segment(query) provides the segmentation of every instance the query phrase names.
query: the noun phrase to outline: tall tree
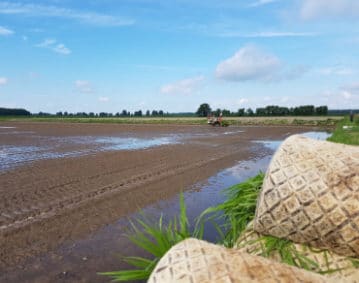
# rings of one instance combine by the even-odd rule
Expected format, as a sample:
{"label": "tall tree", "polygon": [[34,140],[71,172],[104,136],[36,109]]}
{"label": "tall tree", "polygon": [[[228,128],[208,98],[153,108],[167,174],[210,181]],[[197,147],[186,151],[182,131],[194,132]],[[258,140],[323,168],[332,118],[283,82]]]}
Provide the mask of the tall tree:
{"label": "tall tree", "polygon": [[320,107],[316,107],[315,111],[317,115],[327,115],[328,113],[328,107],[326,106],[318,106]]}
{"label": "tall tree", "polygon": [[253,110],[250,108],[249,107],[246,111],[246,115],[249,116],[253,116],[254,114]]}
{"label": "tall tree", "polygon": [[200,117],[207,117],[211,112],[211,108],[209,104],[208,103],[205,103],[201,104],[196,112],[196,114]]}
{"label": "tall tree", "polygon": [[237,115],[240,116],[244,116],[245,114],[245,109],[243,108],[239,108],[241,109],[238,109]]}

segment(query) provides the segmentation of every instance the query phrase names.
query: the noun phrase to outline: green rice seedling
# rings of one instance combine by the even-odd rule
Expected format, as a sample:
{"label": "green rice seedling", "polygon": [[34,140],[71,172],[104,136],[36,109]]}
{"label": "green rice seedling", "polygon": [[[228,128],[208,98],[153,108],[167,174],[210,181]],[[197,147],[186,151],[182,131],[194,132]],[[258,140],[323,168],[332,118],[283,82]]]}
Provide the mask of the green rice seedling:
{"label": "green rice seedling", "polygon": [[156,223],[152,223],[147,219],[144,220],[139,218],[135,219],[135,223],[131,221],[132,232],[128,237],[130,241],[150,255],[150,258],[136,257],[125,257],[124,261],[134,267],[134,269],[99,273],[102,275],[110,276],[115,281],[123,281],[144,280],[148,279],[150,275],[157,263],[172,246],[187,238],[192,237],[202,239],[203,237],[203,225],[196,227],[193,232],[190,230],[189,223],[186,212],[186,208],[182,192],[180,195],[180,213],[179,218],[175,217],[166,224],[163,223],[163,219],[162,215]]}
{"label": "green rice seedling", "polygon": [[276,253],[280,255],[281,262],[294,266],[302,268],[310,271],[317,270],[319,267],[318,263],[309,258],[299,251],[296,248],[293,242],[285,239],[282,239],[270,236],[263,236],[257,240],[262,241],[262,256],[266,257],[270,257],[271,255]]}

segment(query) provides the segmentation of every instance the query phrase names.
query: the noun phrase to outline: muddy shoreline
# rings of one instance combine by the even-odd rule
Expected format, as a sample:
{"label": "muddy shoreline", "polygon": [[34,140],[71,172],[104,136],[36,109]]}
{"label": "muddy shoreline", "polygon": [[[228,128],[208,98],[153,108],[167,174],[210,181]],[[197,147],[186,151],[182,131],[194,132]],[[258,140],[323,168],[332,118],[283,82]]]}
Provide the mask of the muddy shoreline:
{"label": "muddy shoreline", "polygon": [[[29,258],[50,252],[65,243],[78,240],[106,225],[145,206],[168,199],[197,182],[203,180],[238,161],[254,158],[264,149],[260,146],[254,146],[252,141],[259,140],[282,139],[291,134],[308,131],[308,128],[292,127],[236,127],[214,129],[206,126],[138,125],[57,124],[37,123],[0,123],[4,127],[15,126],[17,131],[31,132],[31,134],[0,135],[0,145],[22,145],[35,144],[39,145],[43,142],[56,140],[48,137],[97,136],[131,136],[152,139],[157,136],[175,133],[191,137],[182,142],[136,150],[104,151],[94,152],[88,155],[63,158],[38,160],[0,173],[0,210],[2,214],[0,220],[0,269],[4,280],[21,281],[27,280],[13,274],[19,274]],[[67,143],[65,139],[55,146],[57,150],[78,150],[90,145],[76,145]]]}

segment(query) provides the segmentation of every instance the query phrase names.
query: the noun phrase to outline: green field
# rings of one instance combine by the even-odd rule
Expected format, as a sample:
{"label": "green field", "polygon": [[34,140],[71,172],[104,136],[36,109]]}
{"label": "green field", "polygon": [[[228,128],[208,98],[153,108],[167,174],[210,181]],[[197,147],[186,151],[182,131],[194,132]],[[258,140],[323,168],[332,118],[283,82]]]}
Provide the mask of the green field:
{"label": "green field", "polygon": [[331,137],[327,140],[334,142],[353,145],[359,145],[359,117],[358,117],[353,121],[355,122],[350,122],[348,117],[346,117],[346,118],[339,122]]}
{"label": "green field", "polygon": [[[207,118],[191,117],[120,117],[100,118],[96,117],[92,118],[66,117],[67,118],[53,117],[0,117],[0,121],[31,122],[54,122],[77,123],[105,123],[128,124],[181,124],[198,125],[207,124]],[[340,116],[282,116],[280,117],[224,117],[223,119],[229,122],[230,125],[291,125],[314,126],[333,126],[344,117]]]}

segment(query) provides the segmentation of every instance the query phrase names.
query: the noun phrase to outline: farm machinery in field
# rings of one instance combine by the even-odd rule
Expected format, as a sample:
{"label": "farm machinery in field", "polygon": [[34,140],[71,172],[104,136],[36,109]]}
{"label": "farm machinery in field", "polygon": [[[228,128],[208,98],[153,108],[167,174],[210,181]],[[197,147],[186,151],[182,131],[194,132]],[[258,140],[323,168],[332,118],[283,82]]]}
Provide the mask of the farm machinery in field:
{"label": "farm machinery in field", "polygon": [[217,117],[214,115],[213,114],[207,117],[207,122],[209,125],[216,126],[220,126],[225,127],[229,126],[229,123],[227,121],[223,121],[222,113]]}

